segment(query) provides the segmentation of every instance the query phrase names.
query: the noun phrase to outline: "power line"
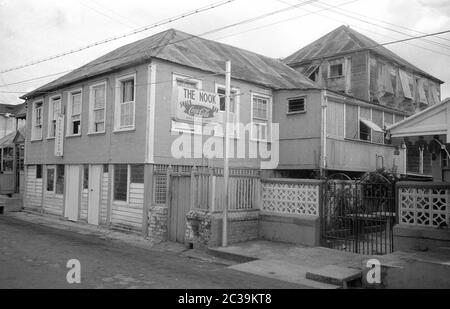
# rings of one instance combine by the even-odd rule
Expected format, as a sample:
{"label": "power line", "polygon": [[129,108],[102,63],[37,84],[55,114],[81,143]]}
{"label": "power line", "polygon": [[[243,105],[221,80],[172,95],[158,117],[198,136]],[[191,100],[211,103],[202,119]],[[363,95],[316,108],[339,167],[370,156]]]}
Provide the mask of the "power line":
{"label": "power line", "polygon": [[[419,34],[426,34],[426,33],[415,29],[396,24],[388,22],[384,20],[379,19],[372,17],[370,17],[366,15],[341,8],[338,9],[341,11],[342,11],[356,15],[358,15],[362,17],[370,19],[386,24],[396,27],[413,32],[415,32]],[[435,38],[443,40],[448,41],[450,42],[450,39],[444,37],[436,36],[435,37]],[[328,5],[330,5],[323,2],[322,3],[323,4]]]}
{"label": "power line", "polygon": [[[331,6],[327,8],[325,8],[314,5],[315,6],[323,9],[319,11],[312,12],[304,8],[301,9],[305,10],[311,14],[315,14],[332,20],[338,21],[340,23],[344,23],[348,24],[348,23],[325,15],[319,14],[319,12],[332,9],[337,7],[339,6]],[[450,57],[450,54],[431,49],[413,44],[409,43],[404,43],[411,46],[429,51],[435,53],[449,57]],[[392,39],[396,40],[396,39],[376,32],[368,30],[358,26],[352,25],[353,27],[357,28],[362,29],[365,31],[373,33],[382,36]],[[275,0],[282,3],[283,3],[287,5],[291,5],[291,4],[281,0]],[[406,34],[410,37],[414,37],[408,34]]]}
{"label": "power line", "polygon": [[[333,8],[329,9],[336,14],[342,15],[371,25],[382,28],[386,30],[398,33],[407,36],[412,37],[413,35],[394,29],[375,23],[353,16],[344,13],[338,12]],[[423,41],[428,43],[434,45],[450,50],[450,45],[445,44],[426,39],[422,39]],[[315,6],[319,8],[323,8],[322,4],[323,4],[329,7],[330,5],[325,3],[322,3],[318,4],[312,4]],[[354,13],[352,14],[359,15],[358,13]],[[278,1],[282,2],[281,0]]]}
{"label": "power line", "polygon": [[[304,8],[303,9],[305,10],[309,12],[309,13],[304,14],[285,19],[279,21],[264,25],[253,28],[227,35],[221,37],[215,38],[215,40],[219,40],[221,39],[230,37],[249,32],[272,26],[278,24],[301,18],[312,14],[316,14],[319,12],[326,11],[330,9],[328,8],[323,9],[313,12],[309,11]],[[338,7],[356,2],[361,0],[352,0],[332,7]]]}
{"label": "power line", "polygon": [[222,0],[222,1],[214,3],[205,7],[202,7],[192,11],[170,18],[164,20],[156,23],[133,31],[125,34],[113,37],[92,43],[85,46],[42,59],[30,62],[30,63],[14,67],[0,71],[0,74],[9,72],[13,71],[38,64],[59,58],[85,50],[94,47],[101,45],[120,39],[143,32],[153,28],[179,20],[190,16],[196,14],[210,10],[230,3],[237,0]]}
{"label": "power line", "polygon": [[130,24],[125,23],[118,19],[110,15],[106,14],[95,8],[88,5],[81,1],[78,2],[78,3],[83,6],[97,13],[98,14],[103,16],[109,19],[119,23],[129,28],[134,29],[134,26],[128,25]]}
{"label": "power line", "polygon": [[[182,39],[167,43],[164,43],[156,46],[154,49],[157,49],[183,42],[184,41],[190,40],[194,38],[208,35],[233,27],[251,22],[274,15],[279,13],[288,11],[304,5],[310,4],[319,0],[308,0],[298,4],[290,6],[290,7],[279,10],[274,11],[267,13],[248,19],[229,25],[217,28],[203,33],[196,36],[193,35]],[[120,56],[112,58],[99,62],[98,62],[93,65],[98,65],[114,61],[119,59],[124,58],[124,56]],[[143,53],[140,51],[133,53],[129,54],[125,57],[129,57],[139,54]],[[21,83],[26,81],[20,81],[15,84]],[[70,72],[75,71],[71,70]],[[357,1],[359,0],[352,0]],[[57,75],[58,73],[54,74]]]}
{"label": "power line", "polygon": [[28,82],[35,81],[41,79],[52,77],[66,73],[73,71],[71,70],[67,70],[65,71],[64,71],[47,75],[29,79],[20,81],[7,84],[0,85],[0,87],[5,87],[19,84]]}
{"label": "power line", "polygon": [[[216,76],[225,74],[225,70],[222,72],[214,73],[197,76],[191,77],[181,78],[176,79],[178,80],[183,81],[187,81],[185,82],[201,79],[207,77]],[[148,83],[138,84],[134,85],[137,87],[141,87],[145,86],[161,84],[168,83],[173,83],[173,79],[169,79],[171,80],[167,80],[161,81]],[[25,94],[29,92],[24,91],[0,91],[0,93],[8,93],[21,94]],[[38,90],[37,95],[51,94],[57,93],[57,91],[39,91]],[[108,87],[111,89],[120,89],[120,86],[115,87],[111,86]]]}
{"label": "power line", "polygon": [[[442,31],[423,35],[414,37],[397,40],[387,42],[373,45],[368,47],[360,48],[352,49],[354,50],[345,51],[345,53],[352,52],[356,52],[369,49],[372,49],[383,46],[409,41],[425,37],[429,37],[438,35],[443,34],[450,33],[450,29],[448,30]],[[222,75],[225,73],[221,72],[217,73],[200,76],[195,77],[191,77],[184,79],[188,81],[194,79],[199,79],[203,77]],[[168,80],[152,83],[140,84],[140,86],[155,84],[165,83],[169,82],[173,82],[173,80]],[[0,93],[27,93],[29,92],[4,91],[0,91]],[[38,92],[38,94],[55,93],[55,91],[41,91],[43,92]],[[310,59],[311,60],[323,59],[323,57],[318,57]],[[294,64],[296,63],[291,63]]]}
{"label": "power line", "polygon": [[138,27],[142,27],[142,25],[137,24],[129,18],[123,15],[108,7],[103,5],[97,1],[95,0],[91,0],[89,1],[95,4],[99,7],[110,12],[118,17],[119,17],[126,20],[132,24]]}
{"label": "power line", "polygon": [[[421,38],[434,36],[442,34],[450,33],[450,29],[448,30],[442,31],[413,37],[402,39],[387,42],[379,44],[375,44],[371,46],[361,48],[357,48],[352,50],[349,50],[342,53],[345,53],[363,51],[368,49],[372,49],[383,46],[389,45],[406,42],[409,41],[419,39]],[[318,57],[309,59],[307,60],[315,60],[325,58],[323,57]],[[295,63],[290,63],[293,64],[297,64]]]}

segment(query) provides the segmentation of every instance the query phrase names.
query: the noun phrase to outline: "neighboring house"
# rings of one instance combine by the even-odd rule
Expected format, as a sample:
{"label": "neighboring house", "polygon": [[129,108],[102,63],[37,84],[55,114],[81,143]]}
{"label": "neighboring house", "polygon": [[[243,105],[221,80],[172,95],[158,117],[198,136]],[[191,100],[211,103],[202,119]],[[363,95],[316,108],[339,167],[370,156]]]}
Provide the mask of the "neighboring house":
{"label": "neighboring house", "polygon": [[16,132],[19,128],[24,126],[25,124],[24,116],[25,112],[25,103],[16,105],[8,104],[0,104],[0,138],[2,138],[13,132]]}
{"label": "neighboring house", "polygon": [[0,194],[12,194],[22,192],[23,181],[24,159],[24,140],[26,119],[26,114],[25,103],[16,105],[6,104],[0,104]]}
{"label": "neighboring house", "polygon": [[[372,170],[376,161],[376,168],[388,168],[395,159],[397,168],[403,164],[399,155],[392,156],[394,149],[385,137],[385,128],[427,107],[440,102],[440,86],[443,82],[416,67],[371,39],[345,26],[341,26],[283,60],[287,64],[328,90],[330,94],[327,104],[327,122],[326,127],[328,142],[321,147],[326,148],[327,168],[333,170],[362,172]],[[298,131],[311,133],[302,133],[302,139],[310,139],[310,142],[302,142],[298,148],[310,149],[306,154],[304,150],[301,157],[316,158],[316,163],[308,162],[312,168],[317,168],[319,126],[317,121],[302,127],[297,121]],[[419,174],[419,151],[417,145],[408,145],[407,173],[416,176],[431,175],[432,165],[431,154],[425,153],[425,165]],[[312,117],[298,116],[300,122],[310,122]],[[313,144],[312,139],[316,141],[314,150],[302,146]],[[320,110],[316,106],[314,111],[317,115],[314,119],[319,119]],[[405,171],[397,170],[405,175]],[[293,147],[289,151],[296,151]],[[307,106],[312,106],[308,101]],[[399,153],[397,148],[394,153]]]}
{"label": "neighboring house", "polygon": [[[120,48],[48,84],[25,95],[28,111],[28,121],[26,137],[26,182],[25,207],[68,218],[74,221],[83,220],[93,224],[105,224],[147,234],[148,218],[161,217],[156,223],[167,220],[167,206],[166,173],[169,165],[180,171],[195,166],[222,167],[223,159],[207,160],[201,156],[195,159],[175,159],[171,149],[174,141],[184,129],[201,137],[201,132],[189,122],[184,128],[173,112],[173,98],[179,86],[190,89],[201,89],[213,93],[224,94],[225,76],[225,61],[232,60],[232,116],[235,122],[258,124],[249,132],[249,143],[254,145],[270,143],[270,125],[274,120],[276,104],[287,109],[287,101],[281,97],[286,93],[303,96],[307,89],[314,90],[317,101],[310,105],[320,106],[321,91],[316,84],[280,61],[227,45],[193,36],[176,30],[169,30]],[[231,167],[260,169],[259,159],[231,159]],[[65,119],[63,141],[57,148],[60,156],[55,156],[55,144],[62,113]],[[220,101],[219,121],[223,122],[224,107],[223,96]],[[151,223],[148,231],[149,237],[156,237],[155,224]],[[235,136],[233,144],[246,140],[246,136]],[[223,137],[217,132],[216,138],[223,142]]]}
{"label": "neighboring house", "polygon": [[430,154],[433,163],[431,171],[427,171],[432,175],[433,181],[438,182],[445,182],[450,183],[450,98],[448,98],[441,103],[434,105],[412,116],[401,122],[391,126],[387,129],[394,144],[402,145],[406,142],[406,146],[411,145],[418,145],[419,157],[419,171],[424,174],[425,162],[426,157],[423,154]]}

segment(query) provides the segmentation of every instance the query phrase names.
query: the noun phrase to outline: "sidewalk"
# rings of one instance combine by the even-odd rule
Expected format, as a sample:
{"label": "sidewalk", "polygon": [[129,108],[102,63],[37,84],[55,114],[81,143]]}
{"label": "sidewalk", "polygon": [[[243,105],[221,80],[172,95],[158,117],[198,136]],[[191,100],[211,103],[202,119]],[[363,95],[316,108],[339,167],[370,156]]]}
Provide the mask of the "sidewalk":
{"label": "sidewalk", "polygon": [[38,213],[25,211],[21,212],[12,212],[7,214],[7,216],[20,220],[57,229],[64,230],[84,235],[89,235],[104,239],[126,243],[143,249],[154,250],[163,252],[167,252],[206,262],[228,266],[237,264],[228,260],[213,256],[202,251],[193,249],[189,249],[186,245],[178,243],[171,242],[153,243],[141,236],[141,235],[112,230],[108,228],[100,226],[95,226],[82,222],[72,222],[64,220],[60,218],[46,215],[44,216]]}
{"label": "sidewalk", "polygon": [[382,284],[376,287],[387,288],[450,288],[450,248],[442,248],[442,250],[430,252],[395,252],[391,254],[382,256],[371,256],[363,255],[321,247],[309,247],[259,240],[234,245],[224,248],[210,248],[211,252],[215,255],[247,262],[230,267],[241,271],[318,288],[337,288],[329,285],[318,284],[314,281],[306,279],[306,272],[320,272],[325,269],[338,268],[337,272],[358,271],[362,274],[363,282],[368,269],[366,264],[369,259],[377,259],[381,262]]}

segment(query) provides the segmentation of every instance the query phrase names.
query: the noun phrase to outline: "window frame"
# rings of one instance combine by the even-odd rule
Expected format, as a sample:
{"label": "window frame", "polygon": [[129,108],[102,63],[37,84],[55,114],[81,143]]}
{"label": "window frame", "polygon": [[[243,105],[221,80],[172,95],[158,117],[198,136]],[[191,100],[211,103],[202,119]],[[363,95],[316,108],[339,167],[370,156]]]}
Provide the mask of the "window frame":
{"label": "window frame", "polygon": [[[194,124],[182,122],[177,121],[172,118],[171,125],[171,132],[178,133],[188,133],[202,135],[202,131],[203,125],[199,124]],[[188,75],[172,72],[172,89],[174,92],[177,86],[178,88],[178,81],[182,79],[189,79],[197,84],[197,90],[202,90],[203,84],[202,80],[194,78]],[[183,127],[187,125],[191,128],[188,130]]]}
{"label": "window frame", "polygon": [[[250,98],[251,106],[250,105],[251,113],[251,125],[250,140],[256,142],[271,142],[271,135],[270,128],[272,121],[272,107],[273,97],[270,95],[252,91],[251,94],[251,100]],[[267,119],[265,120],[261,118],[258,118],[260,119],[254,117],[254,99],[255,97],[259,97],[267,100]],[[266,125],[267,129],[266,134],[266,139],[254,138],[255,121],[254,123],[255,118],[256,119],[262,121],[266,121]]]}
{"label": "window frame", "polygon": [[[56,169],[57,169],[56,165],[49,165],[51,166],[46,166],[45,173],[45,192],[48,193],[55,195],[56,189],[56,173],[57,173]],[[48,184],[49,178],[48,176],[49,170],[53,170],[53,176],[52,183],[53,183],[51,192],[48,189]]]}
{"label": "window frame", "polygon": [[[327,75],[328,79],[332,79],[345,77],[345,59],[341,59],[343,60],[338,60],[330,61],[329,65],[328,66],[328,73]],[[331,69],[332,66],[338,66],[336,65],[340,65],[342,70],[342,73],[339,75],[332,76],[331,73],[332,70]]]}
{"label": "window frame", "polygon": [[[32,102],[32,115],[31,141],[42,141],[43,139],[43,131],[44,117],[43,119],[44,111],[44,99],[40,99]],[[40,108],[40,137],[36,137],[36,133],[35,128],[39,126],[39,125],[36,124],[36,105],[40,103],[41,104],[39,108]]]}
{"label": "window frame", "polygon": [[[303,96],[294,97],[290,98],[287,98],[287,113],[285,114],[289,115],[304,114],[307,112],[307,96],[305,95]],[[290,101],[296,100],[300,100],[298,99],[303,99],[304,103],[304,105],[303,110],[299,111],[290,111]]]}
{"label": "window frame", "polygon": [[[91,135],[102,134],[106,133],[106,123],[107,101],[107,82],[106,80],[101,82],[93,84],[89,87],[89,122],[88,135]],[[103,119],[104,127],[102,131],[94,131],[95,125],[96,124],[95,119],[95,111],[99,110],[101,109],[95,109],[95,100],[94,89],[100,86],[104,86],[104,105],[103,109],[104,111],[104,115]]]}
{"label": "window frame", "polygon": [[[114,172],[112,180],[113,181],[112,188],[113,186],[112,195],[112,200],[113,202],[118,204],[127,205],[129,204],[130,194],[130,175],[131,177],[130,170],[130,165],[128,164],[114,164],[113,167]],[[115,197],[115,193],[116,185],[115,180],[117,169],[117,165],[126,165],[127,167],[127,180],[126,187],[127,185],[126,192],[126,201],[120,200],[116,200]]]}
{"label": "window frame", "polygon": [[[67,117],[66,116],[67,128],[66,137],[79,137],[83,134],[81,134],[82,130],[82,121],[83,99],[83,89],[81,88],[77,88],[79,89],[75,89],[68,92]],[[72,107],[73,103],[73,94],[76,94],[79,93],[81,98],[80,105],[80,117],[79,121],[80,121],[79,133],[75,134],[71,133],[73,132],[73,119],[72,121],[73,113]]]}
{"label": "window frame", "polygon": [[48,120],[47,137],[47,139],[55,139],[56,137],[56,119],[55,122],[55,131],[53,137],[50,133],[53,127],[53,123],[54,119],[53,120],[54,114],[54,110],[53,99],[59,97],[59,108],[60,114],[62,111],[62,94],[58,94],[50,97],[49,98]]}
{"label": "window frame", "polygon": [[[136,122],[136,91],[137,73],[133,73],[131,74],[123,75],[116,78],[115,81],[116,88],[115,95],[114,121],[114,132],[122,132],[131,131],[135,130]],[[132,103],[133,105],[132,125],[124,127],[121,127],[120,123],[121,113],[121,104],[130,104]],[[133,80],[133,101],[125,102],[121,102],[121,97],[122,83],[129,80]],[[106,111],[106,105],[104,110]]]}
{"label": "window frame", "polygon": [[[234,112],[230,112],[231,115],[234,115],[234,121],[232,122],[234,126],[233,130],[230,135],[231,138],[240,138],[239,126],[240,120],[240,101],[241,93],[240,88],[231,86],[231,95],[233,95],[233,91],[235,97]],[[213,125],[219,124],[225,125],[226,121],[225,116],[226,115],[225,111],[219,111],[219,121]],[[219,83],[215,83],[215,93],[218,94],[218,89],[224,89],[226,92],[226,86]],[[225,127],[223,127],[223,135],[214,130],[214,136],[219,137],[224,137],[224,133]]]}

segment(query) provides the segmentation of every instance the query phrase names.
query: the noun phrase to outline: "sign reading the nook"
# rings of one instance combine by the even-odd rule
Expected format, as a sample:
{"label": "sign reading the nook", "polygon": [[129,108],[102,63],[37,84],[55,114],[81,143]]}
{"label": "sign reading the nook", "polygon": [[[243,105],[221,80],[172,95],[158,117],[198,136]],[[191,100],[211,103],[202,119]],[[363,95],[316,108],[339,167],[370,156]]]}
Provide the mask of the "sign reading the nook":
{"label": "sign reading the nook", "polygon": [[57,157],[62,157],[64,153],[64,149],[63,145],[64,141],[64,115],[59,113],[56,117],[56,121],[55,140],[55,148],[54,155]]}
{"label": "sign reading the nook", "polygon": [[201,119],[202,122],[218,122],[218,114],[220,107],[220,99],[218,94],[199,90],[181,87],[178,87],[178,94],[176,104],[176,116],[177,120],[192,122],[196,119]]}

